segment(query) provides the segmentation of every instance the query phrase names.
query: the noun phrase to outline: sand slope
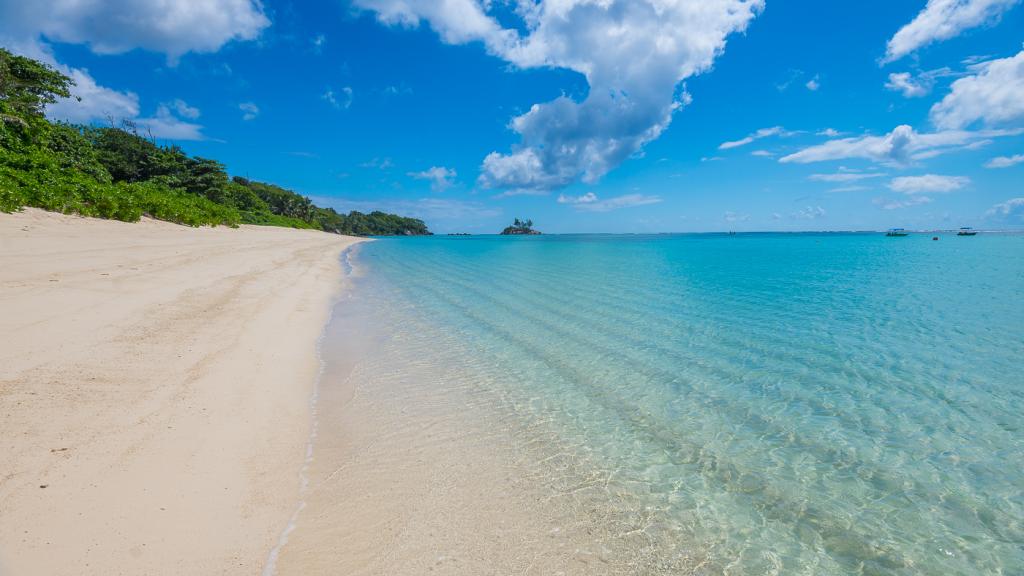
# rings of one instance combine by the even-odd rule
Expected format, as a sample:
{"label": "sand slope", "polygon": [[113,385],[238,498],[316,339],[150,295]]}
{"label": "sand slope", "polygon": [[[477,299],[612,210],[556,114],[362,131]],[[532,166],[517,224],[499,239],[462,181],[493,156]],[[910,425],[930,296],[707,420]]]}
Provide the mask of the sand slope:
{"label": "sand slope", "polygon": [[31,211],[0,216],[0,510],[0,574],[257,574],[294,508],[310,424],[309,399],[319,367],[314,346],[329,312],[331,298],[342,285],[338,254],[356,239],[315,232],[259,227],[195,229],[152,221],[130,224]]}

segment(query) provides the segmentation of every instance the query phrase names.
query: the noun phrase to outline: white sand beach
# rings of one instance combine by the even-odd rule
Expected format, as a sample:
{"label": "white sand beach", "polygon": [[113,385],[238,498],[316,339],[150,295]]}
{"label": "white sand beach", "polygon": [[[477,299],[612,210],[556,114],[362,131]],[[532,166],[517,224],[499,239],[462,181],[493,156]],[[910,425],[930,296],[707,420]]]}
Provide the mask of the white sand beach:
{"label": "white sand beach", "polygon": [[149,220],[133,224],[28,210],[0,216],[0,468],[0,575],[103,574],[258,574],[295,507],[311,423],[310,400],[319,368],[316,345],[338,291],[344,287],[338,254],[358,239],[318,232],[254,226],[197,229]]}

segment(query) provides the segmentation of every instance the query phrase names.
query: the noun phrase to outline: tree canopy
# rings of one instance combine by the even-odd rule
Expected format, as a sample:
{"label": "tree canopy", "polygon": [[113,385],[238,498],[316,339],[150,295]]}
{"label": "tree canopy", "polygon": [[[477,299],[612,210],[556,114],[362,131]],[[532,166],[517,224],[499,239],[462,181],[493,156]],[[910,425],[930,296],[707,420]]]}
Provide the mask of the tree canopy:
{"label": "tree canopy", "polygon": [[45,63],[21,56],[15,55],[0,47],[0,101],[15,115],[32,115],[41,116],[46,105],[56,102],[58,98],[70,97],[70,87],[74,84],[71,79]]}

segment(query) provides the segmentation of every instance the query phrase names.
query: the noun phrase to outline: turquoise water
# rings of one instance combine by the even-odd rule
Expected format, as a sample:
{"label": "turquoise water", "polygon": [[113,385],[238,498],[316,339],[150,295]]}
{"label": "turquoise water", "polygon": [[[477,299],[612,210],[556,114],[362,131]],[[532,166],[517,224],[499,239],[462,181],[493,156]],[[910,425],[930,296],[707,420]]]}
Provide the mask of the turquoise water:
{"label": "turquoise water", "polygon": [[889,238],[876,234],[743,234],[719,235],[480,237],[381,239],[360,248],[355,258],[362,273],[354,298],[386,337],[377,350],[390,371],[459,373],[475,388],[504,399],[503,409],[529,432],[537,422],[605,478],[606,498],[645,508],[657,554],[697,557],[692,571],[709,574],[1024,574],[1024,235],[996,235]]}

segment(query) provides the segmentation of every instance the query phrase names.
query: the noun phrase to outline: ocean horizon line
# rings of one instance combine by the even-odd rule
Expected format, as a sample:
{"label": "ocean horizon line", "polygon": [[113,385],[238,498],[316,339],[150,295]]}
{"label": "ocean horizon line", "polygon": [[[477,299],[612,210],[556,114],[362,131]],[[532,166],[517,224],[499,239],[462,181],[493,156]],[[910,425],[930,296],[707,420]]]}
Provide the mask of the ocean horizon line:
{"label": "ocean horizon line", "polygon": [[[704,231],[671,231],[649,232],[546,232],[528,237],[547,236],[661,236],[684,235],[752,235],[791,234],[796,235],[811,234],[850,235],[883,234],[889,229],[840,230],[726,230]],[[507,236],[500,233],[490,232],[436,232],[432,236]],[[974,229],[975,232],[989,234],[1004,234],[1015,235],[1024,234],[1024,230],[1016,229]],[[960,228],[924,229],[908,229],[904,231],[915,234],[940,233],[957,233]],[[379,236],[380,237],[404,237],[400,235]]]}

